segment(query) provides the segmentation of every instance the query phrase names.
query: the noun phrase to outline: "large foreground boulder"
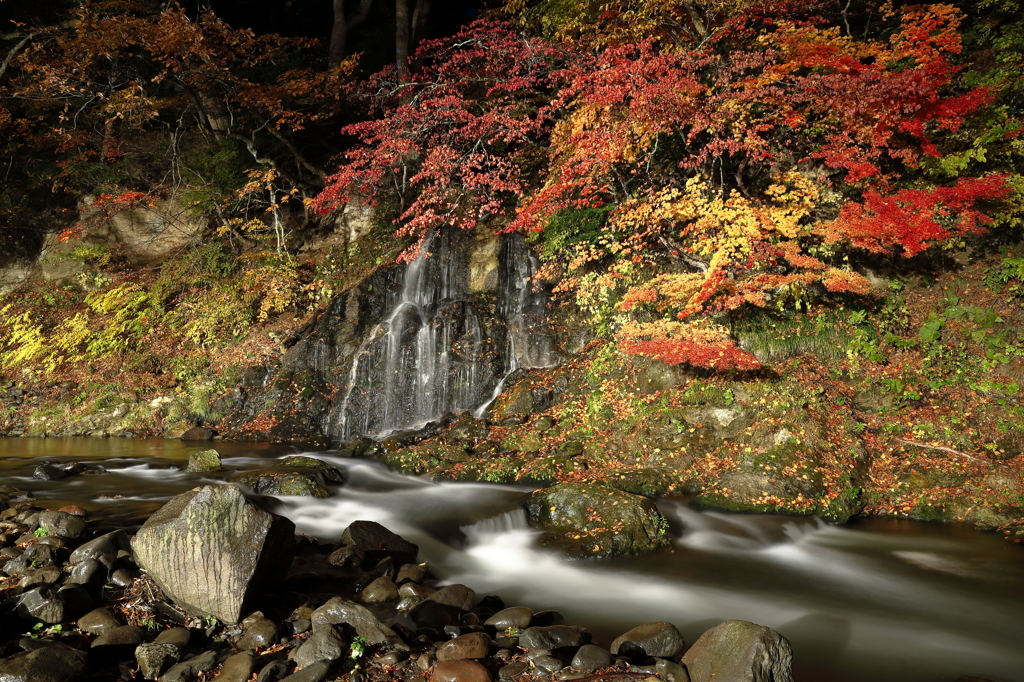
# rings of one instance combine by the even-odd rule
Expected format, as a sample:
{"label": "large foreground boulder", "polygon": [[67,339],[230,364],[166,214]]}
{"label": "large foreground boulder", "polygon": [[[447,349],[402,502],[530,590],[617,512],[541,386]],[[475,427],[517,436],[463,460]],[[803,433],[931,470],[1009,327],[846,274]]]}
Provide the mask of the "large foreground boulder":
{"label": "large foreground boulder", "polygon": [[684,656],[682,660],[688,670],[691,682],[712,682],[728,680],[732,682],[792,682],[791,664],[792,654],[790,643],[773,629],[745,621],[729,620],[705,632]]}
{"label": "large foreground boulder", "polygon": [[526,504],[530,524],[548,532],[541,539],[542,544],[558,549],[571,557],[582,558],[588,557],[601,558],[623,555],[633,555],[669,547],[668,524],[651,499],[597,484],[562,484],[536,491]]}
{"label": "large foreground boulder", "polygon": [[168,597],[195,615],[213,616],[225,623],[236,623],[249,609],[253,600],[284,575],[294,555],[294,525],[287,519],[259,509],[244,497],[241,490],[235,485],[200,487],[175,497],[146,522],[132,541],[137,563],[147,570]]}

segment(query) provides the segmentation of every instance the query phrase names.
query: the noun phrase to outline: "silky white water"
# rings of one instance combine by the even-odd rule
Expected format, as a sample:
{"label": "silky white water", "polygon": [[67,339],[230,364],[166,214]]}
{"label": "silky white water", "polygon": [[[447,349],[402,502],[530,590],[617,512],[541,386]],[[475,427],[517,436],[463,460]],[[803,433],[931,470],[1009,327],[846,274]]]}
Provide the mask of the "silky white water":
{"label": "silky white water", "polygon": [[[676,551],[607,562],[569,562],[537,549],[520,504],[530,490],[512,486],[431,481],[397,474],[376,463],[314,454],[344,470],[346,481],[329,499],[284,498],[277,510],[295,521],[299,532],[333,543],[354,519],[375,520],[421,546],[421,557],[442,581],[466,583],[480,595],[499,594],[507,604],[560,610],[569,622],[591,628],[600,644],[640,623],[665,619],[677,625],[691,644],[703,631],[728,618],[745,619],[777,629],[793,643],[796,682],[951,682],[961,675],[985,676],[1006,682],[1024,682],[1024,550],[997,537],[956,526],[877,520],[837,528],[809,518],[698,512],[675,500],[660,503],[671,522]],[[137,524],[175,494],[206,482],[224,482],[240,471],[267,467],[288,450],[252,444],[219,444],[227,472],[195,476],[170,470],[168,456],[180,464],[202,446],[160,441],[113,442],[96,439],[49,439],[26,443],[27,439],[1,439],[0,465],[4,482],[36,491],[37,499],[81,503],[92,514]],[[79,459],[107,468],[107,475],[81,476],[58,482],[32,481],[31,470],[49,452],[49,460]],[[87,448],[111,450],[105,458]]]}

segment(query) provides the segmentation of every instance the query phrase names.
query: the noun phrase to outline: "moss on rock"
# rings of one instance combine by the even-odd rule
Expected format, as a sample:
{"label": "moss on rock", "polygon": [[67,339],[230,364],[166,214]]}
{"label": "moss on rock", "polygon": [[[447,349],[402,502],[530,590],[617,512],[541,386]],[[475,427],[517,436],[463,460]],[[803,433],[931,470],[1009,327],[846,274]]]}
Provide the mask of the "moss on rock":
{"label": "moss on rock", "polygon": [[600,557],[640,554],[670,546],[667,521],[660,513],[652,500],[598,484],[562,484],[536,491],[526,505],[531,524],[548,532],[543,542],[575,558]]}

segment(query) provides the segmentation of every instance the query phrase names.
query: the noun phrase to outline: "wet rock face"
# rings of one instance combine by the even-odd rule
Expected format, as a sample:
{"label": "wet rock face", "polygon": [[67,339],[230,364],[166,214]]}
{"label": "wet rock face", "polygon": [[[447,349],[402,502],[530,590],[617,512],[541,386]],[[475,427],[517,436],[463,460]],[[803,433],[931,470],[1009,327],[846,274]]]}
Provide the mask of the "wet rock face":
{"label": "wet rock face", "polygon": [[791,664],[792,652],[789,642],[778,633],[770,628],[739,620],[726,621],[706,632],[698,639],[682,659],[692,682],[712,682],[716,680],[740,680],[744,682],[792,682]]}
{"label": "wet rock face", "polygon": [[530,524],[548,532],[542,540],[544,544],[559,549],[573,557],[605,557],[637,554],[670,546],[667,522],[650,499],[594,484],[562,484],[536,491],[526,504]]}
{"label": "wet rock face", "polygon": [[538,262],[520,235],[490,236],[486,250],[474,249],[474,234],[459,230],[449,230],[429,236],[421,257],[406,265],[381,269],[344,297],[335,298],[323,313],[296,334],[296,340],[273,372],[250,372],[261,380],[242,380],[226,419],[217,428],[228,437],[264,440],[323,438],[346,442],[368,434],[378,439],[487,404],[508,374],[520,367],[541,367],[553,364],[553,336],[545,320],[547,295],[536,290],[530,279]]}
{"label": "wet rock face", "polygon": [[146,522],[132,541],[137,563],[146,569],[171,600],[196,615],[211,615],[224,622],[237,622],[251,602],[267,587],[284,576],[294,554],[294,525],[289,520],[259,509],[246,500],[238,486],[224,485],[196,489],[175,497]]}

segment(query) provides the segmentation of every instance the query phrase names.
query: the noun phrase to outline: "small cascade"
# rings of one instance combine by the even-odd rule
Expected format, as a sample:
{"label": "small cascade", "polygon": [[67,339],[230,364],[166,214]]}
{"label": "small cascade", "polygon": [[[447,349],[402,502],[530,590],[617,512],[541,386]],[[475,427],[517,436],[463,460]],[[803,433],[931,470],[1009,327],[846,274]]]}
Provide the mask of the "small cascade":
{"label": "small cascade", "polygon": [[471,543],[476,544],[483,542],[484,538],[518,532],[530,531],[526,513],[524,509],[518,508],[492,517],[486,518],[469,525],[460,527]]}
{"label": "small cascade", "polygon": [[344,397],[329,416],[329,430],[342,441],[362,434],[380,440],[396,432],[415,430],[448,414],[472,410],[479,417],[502,389],[505,378],[517,368],[551,365],[551,339],[545,334],[535,334],[532,330],[543,321],[547,301],[545,293],[534,291],[530,279],[537,268],[537,260],[519,235],[503,237],[496,302],[488,305],[468,287],[467,235],[456,230],[442,230],[427,235],[418,256],[404,268],[393,292],[387,296],[385,315],[363,339],[349,368]]}

